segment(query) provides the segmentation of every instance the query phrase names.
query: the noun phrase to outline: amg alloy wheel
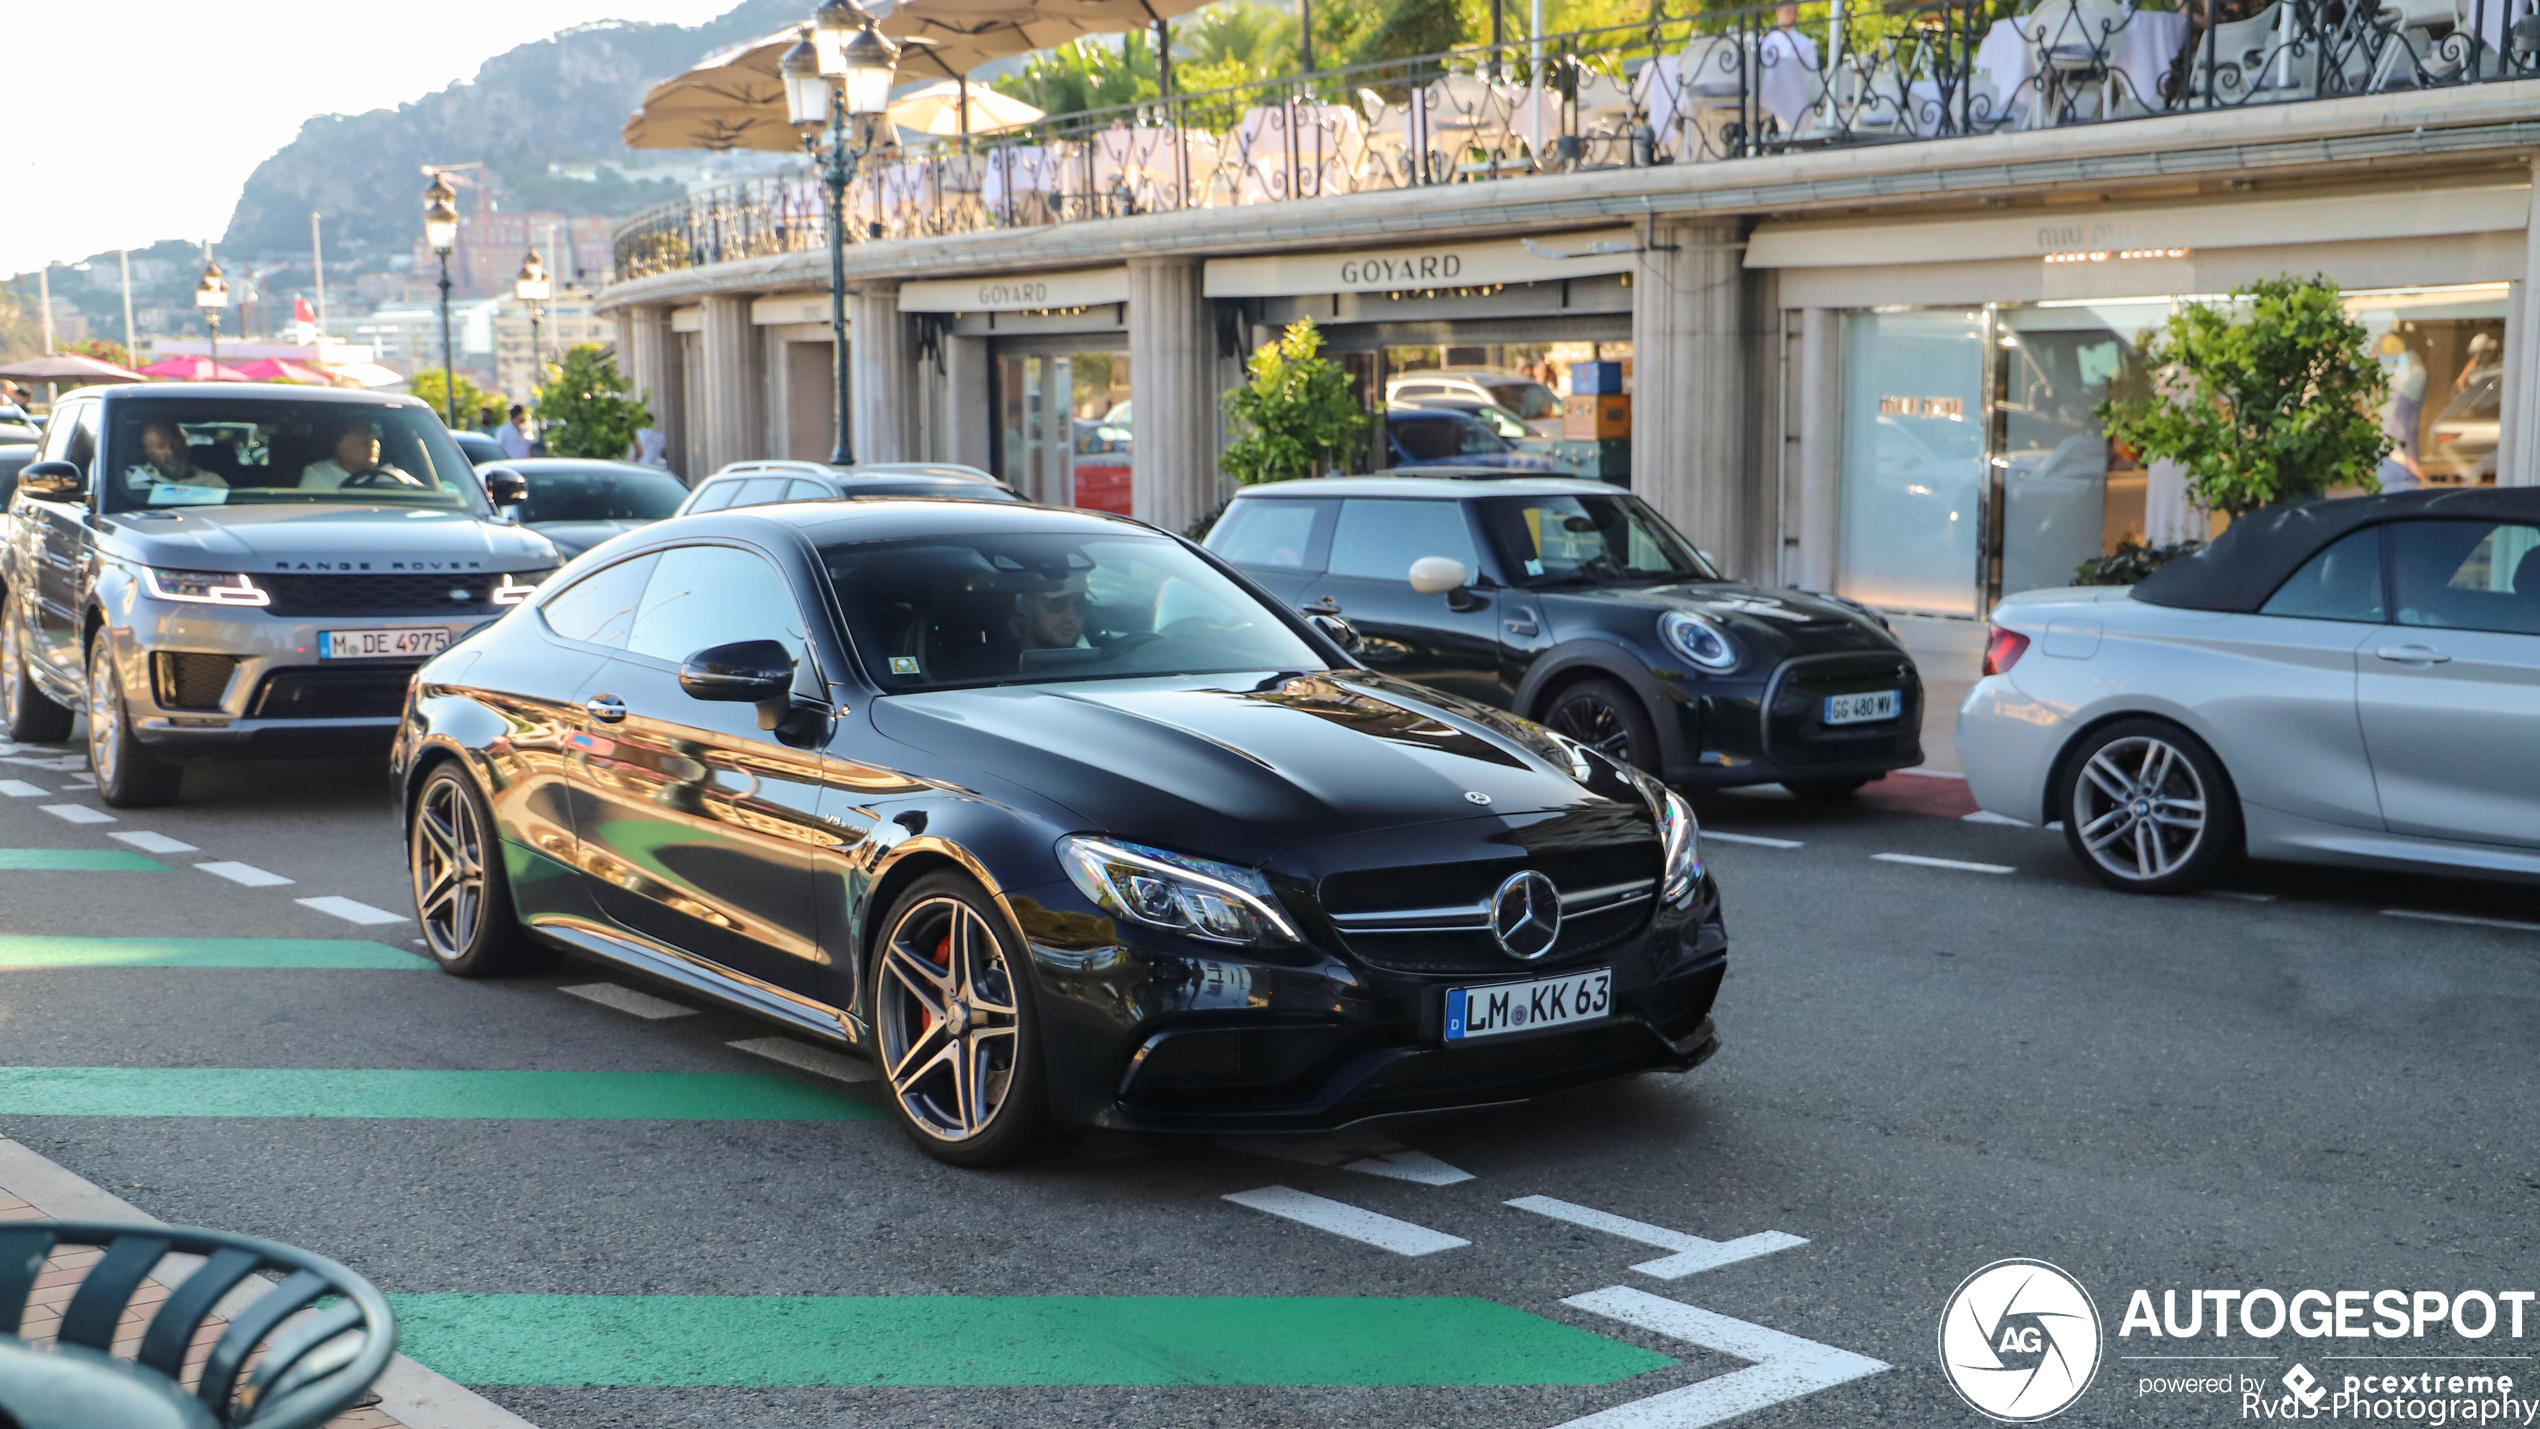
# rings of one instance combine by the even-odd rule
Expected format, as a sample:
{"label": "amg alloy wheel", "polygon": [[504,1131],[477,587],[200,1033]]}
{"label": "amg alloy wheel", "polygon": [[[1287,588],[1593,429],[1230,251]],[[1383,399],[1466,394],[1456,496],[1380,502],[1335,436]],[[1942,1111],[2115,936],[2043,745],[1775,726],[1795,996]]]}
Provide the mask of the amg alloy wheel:
{"label": "amg alloy wheel", "polygon": [[161,758],[140,743],[132,731],[109,636],[103,630],[91,639],[88,666],[88,758],[101,802],[119,808],[153,807],[175,801],[181,787],[182,766]]}
{"label": "amg alloy wheel", "polygon": [[416,796],[408,828],[409,861],[417,911],[427,949],[444,971],[470,977],[540,969],[554,964],[560,955],[531,939],[516,920],[491,816],[472,782],[458,765],[445,763],[435,768]]}
{"label": "amg alloy wheel", "polygon": [[898,1119],[925,1151],[955,1165],[985,1165],[1012,1159],[1037,1147],[1047,1119],[1030,988],[1019,956],[1009,951],[984,891],[964,876],[939,874],[920,880],[899,900],[874,951],[871,1001],[876,1051]]}
{"label": "amg alloy wheel", "polygon": [[67,741],[72,731],[75,712],[51,700],[36,684],[27,668],[24,629],[5,592],[0,592],[0,737],[15,742],[51,744]]}
{"label": "amg alloy wheel", "polygon": [[2068,764],[2065,821],[2068,844],[2104,882],[2127,891],[2170,892],[2201,886],[2239,849],[2238,811],[2216,758],[2194,736],[2162,720],[2128,720],[2101,731]]}
{"label": "amg alloy wheel", "polygon": [[1622,763],[1654,773],[1660,772],[1655,732],[1638,696],[1617,681],[1593,678],[1568,687],[1558,694],[1543,715],[1543,724]]}

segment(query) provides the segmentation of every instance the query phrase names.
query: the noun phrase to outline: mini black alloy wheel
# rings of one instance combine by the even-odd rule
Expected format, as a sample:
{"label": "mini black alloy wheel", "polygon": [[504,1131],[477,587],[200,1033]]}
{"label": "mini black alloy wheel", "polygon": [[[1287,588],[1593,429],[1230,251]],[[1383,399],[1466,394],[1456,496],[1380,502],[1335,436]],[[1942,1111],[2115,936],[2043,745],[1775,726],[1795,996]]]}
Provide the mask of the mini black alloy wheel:
{"label": "mini black alloy wheel", "polygon": [[418,916],[427,950],[445,971],[470,977],[539,969],[557,962],[556,953],[532,941],[516,921],[491,817],[473,784],[460,767],[446,763],[435,768],[416,795],[408,829],[409,863]]}
{"label": "mini black alloy wheel", "polygon": [[899,901],[873,954],[872,999],[876,1052],[898,1120],[924,1150],[954,1164],[983,1165],[1012,1159],[1037,1147],[1046,1117],[1028,983],[998,930],[996,914],[982,891],[966,878],[944,873],[920,881]]}
{"label": "mini black alloy wheel", "polygon": [[2239,850],[2238,808],[2216,759],[2196,737],[2162,720],[2126,720],[2099,732],[2067,764],[2064,818],[2068,845],[2102,881],[2126,891],[2175,892],[2202,886]]}
{"label": "mini black alloy wheel", "polygon": [[1639,698],[1617,681],[1592,678],[1564,689],[1546,710],[1542,721],[1550,728],[1620,762],[1654,772],[1659,771],[1655,732]]}

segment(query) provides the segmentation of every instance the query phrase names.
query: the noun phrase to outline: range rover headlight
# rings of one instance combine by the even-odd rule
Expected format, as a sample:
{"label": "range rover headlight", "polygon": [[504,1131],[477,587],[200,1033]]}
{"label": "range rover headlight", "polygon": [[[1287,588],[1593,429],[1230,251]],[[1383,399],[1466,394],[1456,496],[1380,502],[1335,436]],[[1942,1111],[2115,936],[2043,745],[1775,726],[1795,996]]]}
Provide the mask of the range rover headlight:
{"label": "range rover headlight", "polygon": [[1256,871],[1127,842],[1077,835],[1060,840],[1061,861],[1072,881],[1090,898],[1114,916],[1212,941],[1240,944],[1301,941],[1263,878]]}
{"label": "range rover headlight", "polygon": [[1659,624],[1661,637],[1667,646],[1699,668],[1712,673],[1724,673],[1734,670],[1741,661],[1740,652],[1726,631],[1714,620],[1693,612],[1671,611],[1661,616]]}
{"label": "range rover headlight", "polygon": [[1692,898],[1704,874],[1698,820],[1688,801],[1656,779],[1636,771],[1634,781],[1657,819],[1662,842],[1661,902],[1670,907],[1682,906]]}
{"label": "range rover headlight", "polygon": [[257,585],[248,574],[241,572],[206,572],[158,569],[143,567],[141,571],[147,589],[154,598],[179,602],[262,608],[270,603],[270,593]]}

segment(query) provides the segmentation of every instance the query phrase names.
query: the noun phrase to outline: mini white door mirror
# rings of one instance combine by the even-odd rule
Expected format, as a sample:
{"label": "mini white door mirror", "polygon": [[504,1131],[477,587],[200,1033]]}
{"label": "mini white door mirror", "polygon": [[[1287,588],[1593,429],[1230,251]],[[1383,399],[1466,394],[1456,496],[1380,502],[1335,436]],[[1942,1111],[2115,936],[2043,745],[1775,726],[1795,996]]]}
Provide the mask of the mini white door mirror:
{"label": "mini white door mirror", "polygon": [[1418,559],[1411,564],[1408,574],[1409,583],[1419,594],[1442,595],[1467,585],[1472,574],[1464,564],[1451,558],[1432,556]]}

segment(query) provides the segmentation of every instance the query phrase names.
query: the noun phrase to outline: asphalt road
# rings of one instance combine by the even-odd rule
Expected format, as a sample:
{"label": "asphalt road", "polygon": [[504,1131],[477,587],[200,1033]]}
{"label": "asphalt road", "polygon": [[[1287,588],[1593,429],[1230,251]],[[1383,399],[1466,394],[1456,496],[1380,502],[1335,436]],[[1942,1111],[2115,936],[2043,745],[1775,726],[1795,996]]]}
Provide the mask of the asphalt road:
{"label": "asphalt road", "polygon": [[[465,982],[341,946],[348,938],[413,953],[411,922],[357,924],[296,900],[332,898],[407,913],[397,834],[378,764],[234,765],[197,773],[182,806],[74,824],[47,807],[100,807],[49,749],[0,753],[0,820],[0,850],[135,851],[112,833],[155,833],[199,851],[147,853],[160,869],[1,869],[0,998],[0,1131],[164,1219],[273,1236],[343,1260],[397,1297],[409,1352],[541,1425],[1550,1425],[1633,1403],[1642,1429],[1701,1422],[1699,1400],[1650,1398],[1769,1363],[1737,1425],[1976,1425],[1938,1366],[1941,1307],[1969,1273],[2005,1257],[2051,1260],[2088,1286],[2106,1331],[2101,1366],[2064,1423],[2203,1423],[2239,1417],[2236,1398],[2142,1394],[2150,1354],[2252,1353],[2228,1369],[2268,1378],[2332,1353],[2514,1355],[2483,1366],[2540,1381],[2531,1338],[2202,1342],[2115,1336],[2133,1288],[2530,1288],[2540,1186],[2540,912],[2526,889],[2262,868],[2225,896],[2148,900],[2101,891],[2047,832],[1866,805],[1827,810],[1760,795],[1702,801],[1733,936],[1718,1058],[1688,1077],[1654,1076],[1516,1109],[1395,1123],[1331,1143],[1242,1148],[1101,1136],[1019,1170],[956,1172],[905,1145],[871,1091],[734,1049],[778,1030],[720,1009],[647,1020],[560,990],[602,983],[680,997],[595,963],[528,980]],[[1225,1199],[1279,1186],[1465,1242],[1412,1256]],[[764,1115],[644,1114],[685,1086],[745,1089]],[[1746,1257],[1669,1279],[1634,1266],[1771,1231]],[[118,965],[97,938],[326,940],[273,947],[170,941],[180,953]],[[1556,1202],[1641,1223],[1650,1245],[1541,1209]],[[1792,1337],[1729,1353],[1718,1317]],[[293,881],[250,887],[194,868],[237,862]],[[431,1071],[550,1074],[470,1082],[397,1076]],[[27,1068],[123,1069],[28,1078]]]}

